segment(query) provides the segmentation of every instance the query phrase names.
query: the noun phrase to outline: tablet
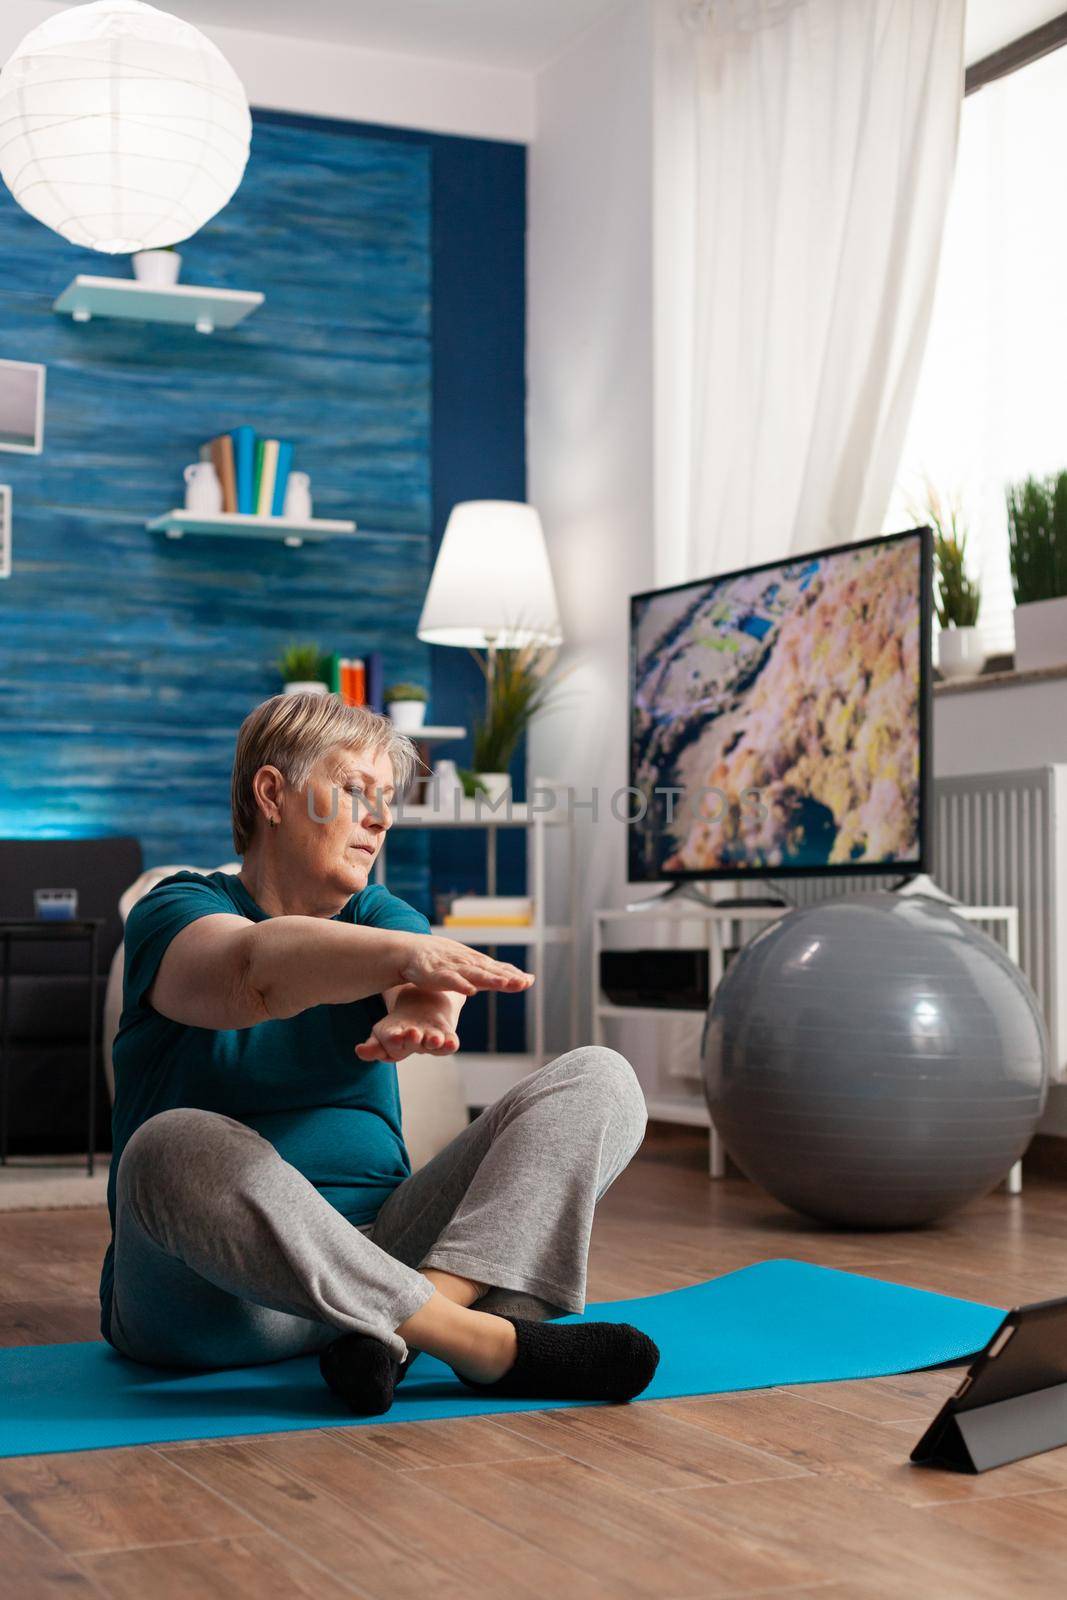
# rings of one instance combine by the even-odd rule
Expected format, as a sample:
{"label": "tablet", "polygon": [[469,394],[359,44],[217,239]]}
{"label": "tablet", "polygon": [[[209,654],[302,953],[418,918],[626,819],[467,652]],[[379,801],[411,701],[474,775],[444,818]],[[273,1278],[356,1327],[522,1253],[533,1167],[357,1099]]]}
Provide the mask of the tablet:
{"label": "tablet", "polygon": [[947,1401],[911,1453],[911,1461],[975,1473],[1067,1444],[1067,1297],[1010,1309],[983,1351],[975,1359],[956,1391]]}

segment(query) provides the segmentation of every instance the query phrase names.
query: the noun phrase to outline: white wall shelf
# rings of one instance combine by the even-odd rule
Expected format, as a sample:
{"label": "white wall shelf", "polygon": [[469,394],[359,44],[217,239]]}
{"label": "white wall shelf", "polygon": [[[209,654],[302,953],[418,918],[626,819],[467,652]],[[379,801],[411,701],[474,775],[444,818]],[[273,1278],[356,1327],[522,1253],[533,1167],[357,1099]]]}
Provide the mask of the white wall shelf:
{"label": "white wall shelf", "polygon": [[136,280],[78,274],[53,303],[53,311],[70,315],[75,322],[87,322],[96,317],[187,325],[204,334],[234,327],[263,304],[264,296],[261,292],[232,290],[189,285],[160,286],[142,283]]}
{"label": "white wall shelf", "polygon": [[[414,742],[420,760],[426,768],[430,768],[431,761],[430,746],[436,743],[449,743],[465,738],[467,733],[466,727],[455,725],[424,724],[413,730],[400,729]],[[414,774],[404,798],[405,809],[409,812],[416,808],[423,810],[431,809],[429,798],[432,794],[435,781],[431,770]]]}
{"label": "white wall shelf", "polygon": [[306,542],[320,542],[332,539],[358,537],[355,521],[323,519],[298,519],[281,516],[258,516],[235,513],[206,514],[174,509],[146,524],[149,531],[165,533],[168,538],[178,539],[187,534],[195,534],[280,540],[287,546],[298,547]]}

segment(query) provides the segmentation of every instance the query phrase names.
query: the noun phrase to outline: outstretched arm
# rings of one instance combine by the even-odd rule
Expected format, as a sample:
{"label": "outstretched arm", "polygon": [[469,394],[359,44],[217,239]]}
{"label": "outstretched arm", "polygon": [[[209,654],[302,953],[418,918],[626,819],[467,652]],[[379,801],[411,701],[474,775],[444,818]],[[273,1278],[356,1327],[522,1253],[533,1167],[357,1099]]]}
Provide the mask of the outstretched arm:
{"label": "outstretched arm", "polygon": [[345,1003],[408,985],[424,990],[469,995],[484,989],[519,993],[532,983],[533,976],[451,939],[302,916],[276,916],[258,924],[236,915],[221,913],[203,917],[181,929],[168,944],[146,998],[153,1009],[177,1022],[214,1029],[240,1029],[267,1020],[290,1017],[315,1005]]}

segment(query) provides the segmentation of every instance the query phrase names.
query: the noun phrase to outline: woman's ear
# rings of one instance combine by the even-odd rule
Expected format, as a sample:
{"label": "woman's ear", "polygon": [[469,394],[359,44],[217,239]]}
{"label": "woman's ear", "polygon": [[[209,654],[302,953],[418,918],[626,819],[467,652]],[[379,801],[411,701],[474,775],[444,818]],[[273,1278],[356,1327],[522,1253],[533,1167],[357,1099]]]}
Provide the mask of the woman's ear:
{"label": "woman's ear", "polygon": [[278,827],[281,821],[283,802],[286,786],[286,780],[278,768],[269,765],[258,769],[252,782],[252,788],[258,810],[272,829]]}

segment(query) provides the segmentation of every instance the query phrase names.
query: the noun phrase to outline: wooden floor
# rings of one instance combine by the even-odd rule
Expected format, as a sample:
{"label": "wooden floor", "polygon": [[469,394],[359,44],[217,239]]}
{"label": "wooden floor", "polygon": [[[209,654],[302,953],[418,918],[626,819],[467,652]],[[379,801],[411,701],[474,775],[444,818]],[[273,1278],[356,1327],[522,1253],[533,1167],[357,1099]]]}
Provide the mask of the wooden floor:
{"label": "wooden floor", "polygon": [[[809,1596],[832,1600],[914,1596],[973,1600],[1062,1595],[1067,1585],[1067,1449],[974,1478],[908,1467],[907,1452],[959,1373],[937,1374],[568,1411],[402,1425],[382,1425],[0,1460],[0,1595],[16,1597],[226,1597],[405,1600],[475,1600],[479,1596],[605,1600],[611,1597]],[[1005,1305],[1067,1292],[1067,1185],[1037,1179],[1019,1199],[998,1193],[935,1230],[891,1235],[848,1235],[818,1230],[787,1214],[740,1179],[711,1184],[706,1175],[706,1137],[698,1132],[651,1130],[643,1152],[601,1203],[591,1255],[590,1299],[612,1299],[676,1288],[764,1258],[785,1255]],[[105,1211],[0,1214],[0,1343],[12,1345],[97,1338],[97,1277],[108,1229]]]}

